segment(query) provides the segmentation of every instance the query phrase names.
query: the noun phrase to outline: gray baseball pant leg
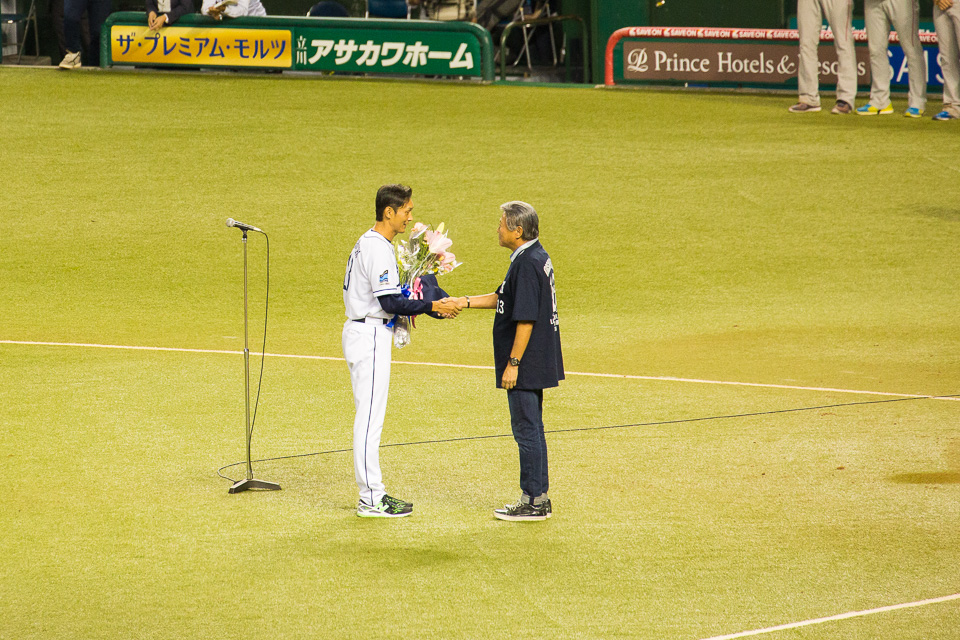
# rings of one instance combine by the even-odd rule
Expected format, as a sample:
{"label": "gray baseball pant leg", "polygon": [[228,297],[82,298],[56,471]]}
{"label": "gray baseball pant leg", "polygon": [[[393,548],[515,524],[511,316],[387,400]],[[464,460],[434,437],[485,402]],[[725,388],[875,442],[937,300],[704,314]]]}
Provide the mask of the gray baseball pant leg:
{"label": "gray baseball pant leg", "polygon": [[948,10],[942,11],[935,6],[933,15],[939,46],[940,63],[943,77],[943,109],[955,115],[960,117],[960,44],[960,2],[956,2]]}
{"label": "gray baseball pant leg", "polygon": [[888,42],[890,26],[884,6],[883,0],[865,0],[864,10],[871,69],[871,87],[869,104],[879,109],[885,109],[890,103],[890,92],[889,88],[893,73],[888,54]]}
{"label": "gray baseball pant leg", "polygon": [[888,53],[888,40],[891,24],[897,32],[906,57],[909,74],[909,106],[923,110],[926,103],[926,63],[919,37],[919,6],[917,0],[865,0],[865,19],[871,63],[871,85],[870,104],[879,109],[887,107],[890,103],[890,85],[893,75]]}
{"label": "gray baseball pant leg", "polygon": [[800,34],[799,57],[798,86],[801,102],[816,106],[820,105],[819,88],[819,68],[817,50],[822,22],[824,14],[834,34],[834,44],[838,59],[838,78],[836,95],[837,99],[854,105],[857,91],[857,65],[852,26],[853,0],[798,0],[798,29]]}
{"label": "gray baseball pant leg", "polygon": [[838,78],[836,94],[838,100],[844,101],[853,106],[856,98],[858,79],[856,54],[852,23],[853,5],[853,0],[820,0],[823,5],[826,16],[834,36],[834,44],[838,59]]}
{"label": "gray baseball pant leg", "polygon": [[923,111],[926,106],[927,82],[927,67],[922,45],[919,36],[919,5],[918,0],[886,0],[885,4],[890,21],[897,33],[906,58],[909,78],[908,106]]}
{"label": "gray baseball pant leg", "polygon": [[820,0],[798,0],[798,11],[797,20],[799,35],[799,57],[798,78],[799,102],[813,106],[820,106],[818,50],[822,20]]}

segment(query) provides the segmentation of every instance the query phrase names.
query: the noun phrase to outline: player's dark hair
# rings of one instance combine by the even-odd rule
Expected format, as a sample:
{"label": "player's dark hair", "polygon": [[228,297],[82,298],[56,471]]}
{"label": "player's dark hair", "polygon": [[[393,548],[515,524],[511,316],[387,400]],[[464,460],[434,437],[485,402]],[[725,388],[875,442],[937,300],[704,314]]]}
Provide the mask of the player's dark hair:
{"label": "player's dark hair", "polygon": [[401,184],[390,184],[382,186],[378,191],[376,198],[376,221],[382,221],[384,212],[388,206],[396,211],[405,205],[412,197],[412,188]]}
{"label": "player's dark hair", "polygon": [[534,208],[530,205],[521,201],[511,201],[500,206],[505,215],[506,226],[508,230],[513,230],[519,227],[522,229],[522,234],[521,239],[528,241],[538,238],[539,234],[539,227],[538,216]]}

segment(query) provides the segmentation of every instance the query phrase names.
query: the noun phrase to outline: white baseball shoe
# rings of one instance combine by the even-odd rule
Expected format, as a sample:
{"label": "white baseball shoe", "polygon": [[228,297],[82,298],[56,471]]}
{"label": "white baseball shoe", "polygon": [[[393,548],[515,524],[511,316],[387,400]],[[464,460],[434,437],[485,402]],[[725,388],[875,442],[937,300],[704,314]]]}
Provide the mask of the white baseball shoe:
{"label": "white baseball shoe", "polygon": [[58,66],[62,69],[70,70],[79,68],[82,66],[81,61],[81,52],[71,52],[69,50]]}

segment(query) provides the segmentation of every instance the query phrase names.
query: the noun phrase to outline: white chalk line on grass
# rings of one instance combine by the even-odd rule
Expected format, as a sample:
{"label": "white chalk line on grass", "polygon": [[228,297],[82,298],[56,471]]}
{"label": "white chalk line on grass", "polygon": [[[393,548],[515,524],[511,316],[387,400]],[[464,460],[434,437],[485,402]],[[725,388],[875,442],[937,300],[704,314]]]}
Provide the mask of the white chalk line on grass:
{"label": "white chalk line on grass", "polygon": [[926,606],[960,599],[960,593],[913,602],[887,606],[866,610],[852,612],[765,628],[712,637],[703,640],[732,640],[740,638],[768,634],[774,632],[830,622],[871,615],[902,609]]}
{"label": "white chalk line on grass", "polygon": [[[666,376],[651,376],[624,374],[581,372],[566,371],[567,376],[576,376],[686,383],[794,390],[892,397],[960,401],[960,397],[845,389],[840,388],[730,381],[724,381]],[[205,349],[77,343],[30,341],[0,340],[0,344],[111,349],[194,353],[242,355],[243,351]],[[448,363],[418,362],[393,360],[394,364],[482,370],[492,370],[493,366]],[[344,361],[343,357],[295,354],[278,354],[267,352],[266,357],[331,361]],[[263,355],[259,352],[251,352],[251,355]]]}

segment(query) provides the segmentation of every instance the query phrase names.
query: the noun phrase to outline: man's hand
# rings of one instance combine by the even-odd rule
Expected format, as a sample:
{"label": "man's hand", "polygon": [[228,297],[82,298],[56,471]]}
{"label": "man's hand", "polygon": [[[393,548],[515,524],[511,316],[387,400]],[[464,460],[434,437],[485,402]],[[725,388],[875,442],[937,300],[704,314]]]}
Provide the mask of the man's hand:
{"label": "man's hand", "polygon": [[508,363],[506,368],[502,377],[502,387],[507,390],[513,389],[516,385],[518,374],[518,367],[511,365]]}
{"label": "man's hand", "polygon": [[222,20],[223,14],[226,8],[226,5],[216,5],[209,8],[207,15],[217,20]]}
{"label": "man's hand", "polygon": [[461,308],[456,299],[448,297],[433,302],[434,307],[433,311],[449,319],[456,318],[459,313]]}
{"label": "man's hand", "polygon": [[154,31],[158,30],[167,24],[168,19],[166,14],[162,14],[158,15],[154,12],[150,12],[148,20],[149,28]]}
{"label": "man's hand", "polygon": [[941,11],[945,11],[949,9],[949,8],[953,6],[953,0],[936,0],[936,4]]}

